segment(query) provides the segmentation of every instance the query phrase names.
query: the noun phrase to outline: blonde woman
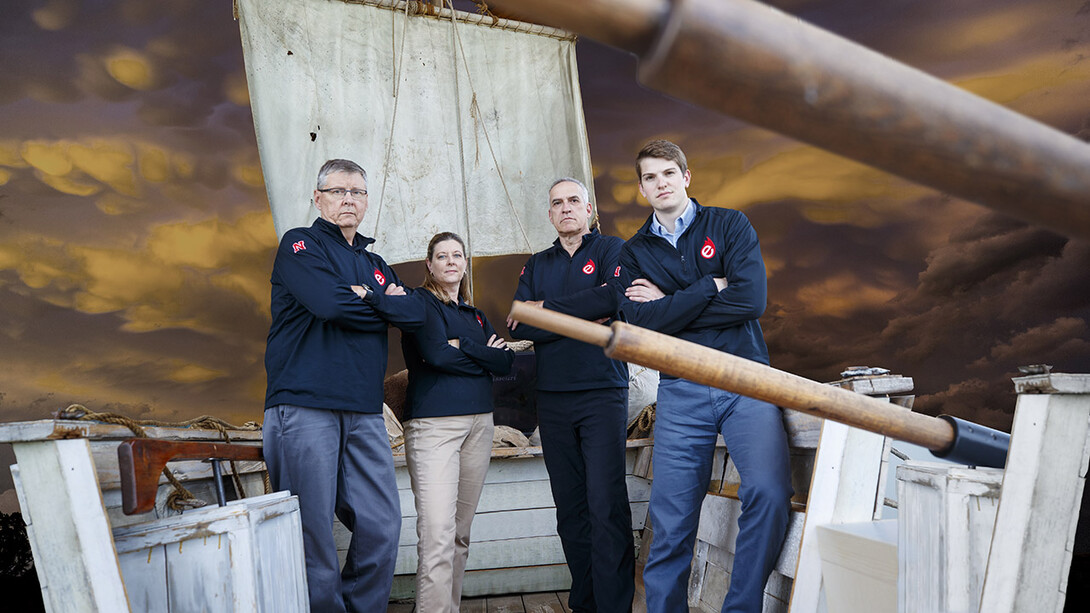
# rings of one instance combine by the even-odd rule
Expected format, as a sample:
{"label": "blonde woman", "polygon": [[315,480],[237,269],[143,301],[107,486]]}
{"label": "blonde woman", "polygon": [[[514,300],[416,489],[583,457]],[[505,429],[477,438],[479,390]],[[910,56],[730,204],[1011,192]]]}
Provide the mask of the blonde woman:
{"label": "blonde woman", "polygon": [[401,338],[409,379],[405,407],[406,460],[417,510],[418,560],[416,579],[416,610],[420,613],[458,613],[470,539],[470,527],[481,492],[490,457],[493,431],[492,374],[503,375],[510,371],[514,356],[481,311],[472,306],[468,292],[469,264],[463,240],[455,233],[446,232],[435,235],[429,243],[424,287],[416,292],[425,304],[426,320],[424,327]]}

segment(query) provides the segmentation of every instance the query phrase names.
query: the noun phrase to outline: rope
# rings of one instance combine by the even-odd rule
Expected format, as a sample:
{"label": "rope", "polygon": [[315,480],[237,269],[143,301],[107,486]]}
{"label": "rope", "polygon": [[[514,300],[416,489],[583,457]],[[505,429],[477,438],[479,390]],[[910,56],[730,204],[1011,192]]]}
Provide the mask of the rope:
{"label": "rope", "polygon": [[[219,418],[206,415],[180,422],[173,422],[158,420],[138,420],[112,413],[100,413],[91,411],[81,404],[73,404],[56,414],[58,419],[85,421],[93,421],[118,425],[128,428],[138,438],[149,438],[143,427],[172,427],[214,430],[220,432],[226,443],[232,443],[228,430],[249,431],[261,430],[261,425],[253,421],[237,426]],[[174,489],[167,496],[166,504],[168,508],[178,511],[205,506],[209,503],[194,496],[165,466],[162,473]],[[240,498],[246,497],[235,461],[230,461],[233,483]],[[264,478],[265,493],[272,493],[267,471],[265,471]]]}
{"label": "rope", "polygon": [[[492,144],[486,124],[482,119],[480,123],[481,130],[484,134],[491,158],[495,166],[497,175],[503,188],[507,202],[528,250],[533,251],[533,247],[530,242],[525,229],[514,205],[512,196],[506,183]],[[477,117],[481,116],[477,104],[477,94],[473,83],[470,69],[457,24],[459,20],[455,19],[452,0],[444,0],[451,8],[451,20],[452,28],[466,73],[472,95],[471,114]]]}
{"label": "rope", "polygon": [[627,432],[628,438],[642,438],[651,434],[655,420],[656,402],[646,406],[628,428]]}
{"label": "rope", "polygon": [[[375,218],[375,235],[377,239],[380,226],[381,215],[385,198],[385,193],[387,182],[389,165],[394,139],[394,133],[399,105],[399,90],[404,54],[404,48],[407,37],[407,31],[409,20],[409,2],[404,5],[404,24],[402,30],[402,38],[400,48],[397,53],[397,59],[394,69],[394,74],[392,95],[394,99],[394,104],[391,113],[390,130],[385,154],[383,162],[383,176],[382,185],[380,189],[378,206]],[[395,22],[393,16],[397,13],[392,13],[391,27],[392,39],[395,38],[394,33]]]}

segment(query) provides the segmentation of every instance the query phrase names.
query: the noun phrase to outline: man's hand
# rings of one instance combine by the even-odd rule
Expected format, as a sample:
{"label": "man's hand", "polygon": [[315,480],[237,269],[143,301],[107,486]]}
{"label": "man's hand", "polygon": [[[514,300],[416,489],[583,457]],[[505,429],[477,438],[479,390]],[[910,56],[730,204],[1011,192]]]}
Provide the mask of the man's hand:
{"label": "man's hand", "polygon": [[722,291],[728,287],[728,282],[726,278],[722,277],[715,277],[713,279],[716,285],[718,291]]}
{"label": "man's hand", "polygon": [[351,285],[350,288],[362,299],[366,299],[366,291],[364,287],[359,285]]}
{"label": "man's hand", "polygon": [[[514,320],[509,315],[506,319],[506,323],[508,327],[512,331],[516,329],[519,324],[518,320]],[[537,301],[526,301],[524,302],[527,306],[539,308],[543,308],[543,300],[539,300]]]}
{"label": "man's hand", "polygon": [[386,287],[384,294],[392,296],[403,296],[407,295],[407,294],[403,286],[399,286],[394,284],[391,284]]}
{"label": "man's hand", "polygon": [[647,279],[637,278],[625,291],[625,297],[634,302],[641,303],[657,300],[665,297],[665,294],[654,284]]}
{"label": "man's hand", "polygon": [[448,339],[448,344],[455,348],[460,348],[460,342],[458,338],[451,338],[453,339]]}
{"label": "man's hand", "polygon": [[507,349],[507,344],[504,338],[500,337],[496,334],[492,334],[488,341],[488,347],[503,349]]}

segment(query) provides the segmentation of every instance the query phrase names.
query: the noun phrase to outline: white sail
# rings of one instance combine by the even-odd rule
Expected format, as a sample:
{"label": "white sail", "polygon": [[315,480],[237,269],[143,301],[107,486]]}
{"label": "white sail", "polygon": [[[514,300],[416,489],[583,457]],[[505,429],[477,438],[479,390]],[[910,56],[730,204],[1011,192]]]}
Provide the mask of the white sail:
{"label": "white sail", "polygon": [[236,0],[256,134],[270,204],[278,236],[293,227],[309,224],[318,215],[310,201],[317,169],[328,158],[349,158],[367,169],[370,208],[359,231],[377,239],[375,250],[392,263],[422,259],[430,236],[439,231],[453,230],[465,237],[474,256],[536,252],[551,243],[556,233],[546,218],[547,188],[556,177],[573,176],[592,186],[592,174],[576,65],[574,36],[550,28],[444,10],[437,16],[406,15],[405,2],[374,0],[348,3],[337,0]]}

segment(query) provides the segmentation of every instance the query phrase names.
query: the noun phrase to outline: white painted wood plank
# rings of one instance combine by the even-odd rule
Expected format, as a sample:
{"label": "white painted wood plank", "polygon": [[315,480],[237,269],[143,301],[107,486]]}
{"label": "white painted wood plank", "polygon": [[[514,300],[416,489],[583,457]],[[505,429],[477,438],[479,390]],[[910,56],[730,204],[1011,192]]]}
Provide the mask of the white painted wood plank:
{"label": "white painted wood plank", "polygon": [[816,527],[822,561],[822,570],[829,609],[842,613],[898,613],[898,558],[897,547],[898,533],[896,519],[882,522],[867,522],[860,524],[823,525]]}
{"label": "white painted wood plank", "polygon": [[[23,519],[28,540],[31,547],[32,556],[46,613],[53,613],[52,600],[49,594],[47,578],[43,573],[44,564],[38,559],[43,548],[36,543],[35,531],[31,516],[28,512],[24,511],[20,514]],[[25,499],[18,464],[14,464],[9,467],[12,474],[14,487],[20,507],[20,509],[29,509],[28,504]]]}
{"label": "white painted wood plank", "polygon": [[118,556],[126,589],[132,610],[143,613],[170,613],[168,607],[166,550],[162,545],[128,552]]}
{"label": "white painted wood plank", "polygon": [[814,613],[822,610],[824,601],[822,588],[820,558],[815,530],[817,525],[869,521],[873,513],[884,444],[883,436],[827,420],[822,427],[821,441],[815,456],[813,476],[810,487],[796,570],[790,575],[794,577],[790,606],[793,613]]}
{"label": "white painted wood plank", "polygon": [[[45,420],[0,423],[0,443],[28,442],[79,438],[123,440],[134,437],[133,432],[124,426],[86,421],[45,419]],[[144,426],[147,437],[174,440],[211,441],[223,441],[222,435],[218,431],[204,429]],[[233,441],[262,441],[261,430],[233,430],[229,432]]]}
{"label": "white painted wood plank", "polygon": [[[707,495],[702,506],[697,534],[698,542],[703,542],[733,555],[738,529],[737,521],[741,513],[741,503],[736,499],[723,496]],[[805,513],[791,511],[785,542],[774,569],[787,577],[793,577],[798,553],[798,548],[805,519]]]}
{"label": "white painted wood plank", "polygon": [[976,469],[956,465],[909,461],[898,467],[899,531],[899,593],[900,609],[906,611],[974,611],[978,608],[1003,473],[1001,469],[984,468]]}
{"label": "white painted wood plank", "polygon": [[241,590],[249,586],[236,586],[233,580],[230,536],[217,535],[209,539],[193,538],[162,546],[166,559],[166,582],[167,594],[171,612],[198,611],[213,613],[229,613],[235,610],[236,587]]}
{"label": "white painted wood plank", "polygon": [[[1019,394],[1006,468],[981,602],[981,610],[999,613],[1010,611],[1063,611],[1068,567],[1085,479],[1085,470],[1088,454],[1088,419],[1090,409],[1090,375],[1068,375],[1064,384],[1081,392],[1066,394]],[[1057,375],[1049,378],[1055,385]]]}
{"label": "white painted wood plank", "polygon": [[129,610],[120,570],[87,441],[80,439],[18,443],[14,446],[22,483],[34,485],[23,488],[22,512],[34,525],[35,543],[39,549],[34,562],[43,564],[40,573],[54,612],[71,610],[113,612]]}

